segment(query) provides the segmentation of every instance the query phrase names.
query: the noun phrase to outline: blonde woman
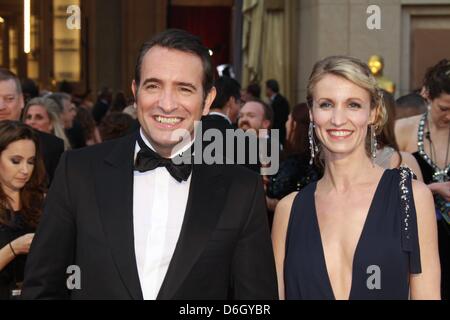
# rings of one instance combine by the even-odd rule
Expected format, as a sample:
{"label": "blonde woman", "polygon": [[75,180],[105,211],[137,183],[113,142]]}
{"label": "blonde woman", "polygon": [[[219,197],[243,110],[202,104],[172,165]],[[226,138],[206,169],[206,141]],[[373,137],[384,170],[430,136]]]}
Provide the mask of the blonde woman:
{"label": "blonde woman", "polygon": [[280,297],[288,299],[409,299],[440,299],[439,287],[440,271],[433,200],[431,193],[423,183],[412,181],[410,171],[397,169],[384,169],[374,164],[371,154],[376,152],[375,136],[384,125],[386,114],[379,89],[367,66],[359,60],[348,57],[330,57],[316,63],[308,85],[308,105],[310,109],[311,126],[309,132],[312,155],[315,159],[320,158],[324,166],[324,177],[301,190],[286,197],[277,205],[272,236],[276,262]]}
{"label": "blonde woman", "polygon": [[62,125],[61,118],[61,109],[56,102],[48,98],[37,97],[30,100],[24,108],[23,117],[23,122],[37,130],[54,135],[64,141],[65,150],[70,149],[70,144]]}

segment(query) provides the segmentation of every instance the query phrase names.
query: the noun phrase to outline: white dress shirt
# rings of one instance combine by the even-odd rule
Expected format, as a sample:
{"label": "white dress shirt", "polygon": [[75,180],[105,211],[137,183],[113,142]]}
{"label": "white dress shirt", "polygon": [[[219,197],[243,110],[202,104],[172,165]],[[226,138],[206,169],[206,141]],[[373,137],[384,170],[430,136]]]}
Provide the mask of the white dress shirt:
{"label": "white dress shirt", "polygon": [[[144,173],[134,171],[133,213],[135,253],[139,277],[144,300],[153,300],[157,297],[166,274],[179,237],[186,209],[192,175],[185,181],[179,182],[172,177],[165,167],[160,167]],[[141,130],[140,134],[143,140],[153,151],[154,149]],[[136,142],[135,153],[135,158],[140,149],[140,145]],[[182,150],[187,149],[190,145]]]}

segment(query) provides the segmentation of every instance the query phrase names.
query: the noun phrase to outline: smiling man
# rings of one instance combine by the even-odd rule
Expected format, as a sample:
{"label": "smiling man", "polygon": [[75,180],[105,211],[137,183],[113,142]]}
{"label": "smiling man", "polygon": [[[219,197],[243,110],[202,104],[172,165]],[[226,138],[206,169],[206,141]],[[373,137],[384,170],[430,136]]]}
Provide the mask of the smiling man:
{"label": "smiling man", "polygon": [[[95,299],[277,299],[276,275],[265,206],[264,193],[260,177],[241,167],[232,165],[177,165],[170,159],[180,154],[191,151],[192,142],[181,144],[177,131],[194,138],[195,123],[208,112],[215,95],[211,62],[208,52],[197,37],[180,30],[167,30],[143,45],[139,56],[132,86],[141,129],[133,135],[82,150],[69,152],[62,159],[53,185],[48,195],[47,204],[28,259],[23,295],[27,299],[54,298]],[[67,290],[67,268],[72,265],[79,266],[79,289]]]}

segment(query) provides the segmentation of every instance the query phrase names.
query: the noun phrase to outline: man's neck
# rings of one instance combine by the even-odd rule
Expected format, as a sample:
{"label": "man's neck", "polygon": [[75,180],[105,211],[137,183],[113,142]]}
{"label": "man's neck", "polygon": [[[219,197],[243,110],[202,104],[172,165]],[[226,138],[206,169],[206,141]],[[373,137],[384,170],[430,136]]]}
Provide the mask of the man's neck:
{"label": "man's neck", "polygon": [[232,123],[230,119],[225,111],[221,109],[211,109],[209,113],[209,115],[217,115],[221,116],[227,120],[230,124]]}
{"label": "man's neck", "polygon": [[182,153],[191,147],[195,140],[195,138],[190,137],[185,137],[183,140],[172,146],[161,146],[156,144],[152,144],[149,139],[141,128],[140,133],[142,139],[147,146],[158,154],[162,157],[168,159],[174,158],[176,156]]}

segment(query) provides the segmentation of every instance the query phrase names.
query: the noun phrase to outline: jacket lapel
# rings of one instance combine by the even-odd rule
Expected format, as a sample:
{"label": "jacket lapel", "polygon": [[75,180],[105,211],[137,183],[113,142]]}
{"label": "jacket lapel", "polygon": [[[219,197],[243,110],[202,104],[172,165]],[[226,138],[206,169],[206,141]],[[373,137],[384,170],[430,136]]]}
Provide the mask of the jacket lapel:
{"label": "jacket lapel", "polygon": [[157,298],[162,300],[173,299],[177,291],[201,254],[212,232],[216,226],[223,206],[224,196],[227,184],[226,178],[221,171],[221,166],[194,165],[190,190],[184,219],[180,235],[166,275]]}
{"label": "jacket lapel", "polygon": [[143,299],[136,262],[134,243],[133,212],[133,171],[134,153],[137,133],[133,134],[123,138],[113,147],[112,151],[94,171],[96,175],[96,194],[101,218],[105,234],[111,249],[114,261],[124,284],[127,288],[132,299]]}

